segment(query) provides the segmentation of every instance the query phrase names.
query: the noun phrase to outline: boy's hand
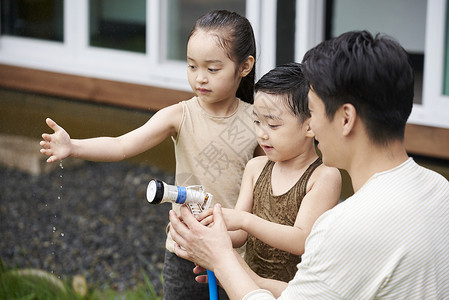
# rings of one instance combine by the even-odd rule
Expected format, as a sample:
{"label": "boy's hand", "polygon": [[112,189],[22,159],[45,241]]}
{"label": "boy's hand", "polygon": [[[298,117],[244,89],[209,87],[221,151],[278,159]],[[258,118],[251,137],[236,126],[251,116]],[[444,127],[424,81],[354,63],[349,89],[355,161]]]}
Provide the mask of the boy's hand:
{"label": "boy's hand", "polygon": [[202,224],[206,226],[208,226],[213,224],[213,210],[212,208],[208,208],[202,212],[197,216],[196,217],[198,221]]}
{"label": "boy's hand", "polygon": [[[242,227],[243,214],[240,213],[240,211],[233,209],[222,208],[222,211],[225,223],[228,231],[232,231],[241,229]],[[214,209],[210,208],[206,210],[205,210],[200,214],[197,216],[197,220],[202,224],[206,226],[212,226],[214,222],[213,217],[213,210]]]}
{"label": "boy's hand", "polygon": [[243,212],[238,210],[232,209],[223,208],[222,211],[224,220],[228,231],[233,231],[242,229],[242,224],[244,216]]}
{"label": "boy's hand", "polygon": [[61,127],[55,122],[48,117],[46,120],[47,125],[55,132],[52,134],[42,134],[43,141],[39,142],[42,148],[40,152],[48,156],[47,162],[53,162],[61,160],[67,157],[71,154],[71,142],[69,134]]}

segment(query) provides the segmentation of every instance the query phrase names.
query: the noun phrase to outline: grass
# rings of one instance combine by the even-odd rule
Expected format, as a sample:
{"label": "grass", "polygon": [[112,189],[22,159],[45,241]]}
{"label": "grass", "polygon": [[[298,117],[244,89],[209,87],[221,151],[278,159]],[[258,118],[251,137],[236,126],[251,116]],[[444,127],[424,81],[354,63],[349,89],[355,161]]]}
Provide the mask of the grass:
{"label": "grass", "polygon": [[142,270],[142,274],[144,283],[132,289],[121,292],[116,291],[112,289],[97,289],[90,291],[85,290],[84,297],[75,291],[71,283],[66,280],[62,280],[49,273],[39,270],[26,269],[22,270],[8,269],[2,260],[0,260],[0,300],[6,299],[11,300],[101,300],[119,300],[123,299],[130,300],[145,299],[154,300],[158,300],[162,299],[161,295],[158,295],[148,277]]}

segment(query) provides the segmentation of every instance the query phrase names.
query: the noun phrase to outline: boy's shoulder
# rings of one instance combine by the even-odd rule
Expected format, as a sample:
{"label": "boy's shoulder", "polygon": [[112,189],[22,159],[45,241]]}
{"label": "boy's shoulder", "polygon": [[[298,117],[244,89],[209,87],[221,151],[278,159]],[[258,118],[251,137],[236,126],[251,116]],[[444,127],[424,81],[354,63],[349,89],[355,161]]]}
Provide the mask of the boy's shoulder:
{"label": "boy's shoulder", "polygon": [[341,182],[341,174],[338,168],[326,166],[324,163],[321,163],[315,170],[312,174],[312,175],[311,179],[316,181],[317,180],[327,182],[325,181],[334,182]]}
{"label": "boy's shoulder", "polygon": [[264,168],[268,161],[268,157],[264,155],[260,156],[257,156],[249,160],[245,168],[245,172],[253,174],[253,176],[257,178]]}
{"label": "boy's shoulder", "polygon": [[252,168],[261,166],[264,167],[268,160],[268,157],[264,155],[260,155],[260,156],[253,157],[253,158],[249,160],[246,166],[248,167],[246,168],[250,167]]}

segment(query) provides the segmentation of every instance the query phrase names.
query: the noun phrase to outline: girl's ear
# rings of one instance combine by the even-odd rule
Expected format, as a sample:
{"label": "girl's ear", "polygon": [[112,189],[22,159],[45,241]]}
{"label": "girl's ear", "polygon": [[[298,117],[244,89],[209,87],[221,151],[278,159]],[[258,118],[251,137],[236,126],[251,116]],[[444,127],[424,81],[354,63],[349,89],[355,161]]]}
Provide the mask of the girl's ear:
{"label": "girl's ear", "polygon": [[244,77],[248,75],[251,71],[254,65],[255,61],[254,57],[250,55],[245,61],[241,64],[239,72],[242,77]]}

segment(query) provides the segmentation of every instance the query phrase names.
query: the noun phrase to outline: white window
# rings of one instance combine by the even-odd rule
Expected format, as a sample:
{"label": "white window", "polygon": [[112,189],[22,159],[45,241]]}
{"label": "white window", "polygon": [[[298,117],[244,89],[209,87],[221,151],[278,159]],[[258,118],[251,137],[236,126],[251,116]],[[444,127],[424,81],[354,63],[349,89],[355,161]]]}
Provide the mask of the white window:
{"label": "white window", "polygon": [[0,63],[63,73],[185,90],[190,90],[186,76],[185,52],[188,35],[196,19],[212,9],[226,9],[240,13],[249,19],[255,31],[258,50],[257,75],[263,74],[274,66],[273,24],[275,24],[275,1],[241,0],[222,0],[206,1],[184,0],[136,0],[130,1],[112,0],[1,0],[1,12]]}
{"label": "white window", "polygon": [[260,77],[276,65],[294,60],[301,61],[305,52],[323,40],[348,30],[367,29],[374,33],[383,32],[393,36],[411,53],[416,73],[415,104],[409,122],[414,124],[449,128],[449,44],[447,18],[447,0],[380,0],[376,1],[338,0],[221,0],[207,1],[185,0],[1,0],[0,63],[57,72],[189,91],[186,75],[185,51],[188,34],[197,18],[211,9],[229,9],[246,16],[252,24],[256,36],[257,52],[256,77]]}
{"label": "white window", "polygon": [[374,34],[379,32],[388,34],[398,40],[409,53],[415,72],[415,93],[414,106],[408,123],[437,127],[449,128],[449,30],[447,8],[447,0],[386,0],[370,1],[348,0],[297,0],[296,40],[295,45],[296,60],[300,61],[306,51],[321,41],[338,35],[346,31],[367,29]]}
{"label": "white window", "polygon": [[438,127],[449,128],[449,88],[448,79],[449,75],[448,62],[449,49],[448,42],[448,26],[447,1],[443,0],[427,0],[427,13],[426,32],[425,49],[426,57],[424,65],[423,96],[422,104],[415,104],[409,122],[411,123]]}

